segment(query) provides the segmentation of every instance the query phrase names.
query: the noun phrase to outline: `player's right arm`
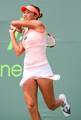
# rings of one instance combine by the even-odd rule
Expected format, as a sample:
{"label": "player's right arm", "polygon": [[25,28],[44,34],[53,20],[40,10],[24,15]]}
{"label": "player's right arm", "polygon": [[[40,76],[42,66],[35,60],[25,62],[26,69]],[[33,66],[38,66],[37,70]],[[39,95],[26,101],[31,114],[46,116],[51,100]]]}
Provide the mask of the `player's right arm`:
{"label": "player's right arm", "polygon": [[16,55],[18,56],[22,54],[25,50],[22,44],[22,42],[20,42],[18,43],[15,37],[16,28],[12,26],[11,27],[10,31],[9,29],[10,37],[12,42],[13,48],[15,52]]}

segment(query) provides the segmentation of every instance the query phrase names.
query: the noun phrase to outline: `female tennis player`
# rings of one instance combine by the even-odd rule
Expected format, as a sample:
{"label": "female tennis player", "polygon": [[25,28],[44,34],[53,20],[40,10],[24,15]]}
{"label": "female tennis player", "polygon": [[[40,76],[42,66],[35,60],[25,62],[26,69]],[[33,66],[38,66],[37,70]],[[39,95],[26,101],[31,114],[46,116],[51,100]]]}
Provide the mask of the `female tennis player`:
{"label": "female tennis player", "polygon": [[[11,22],[10,31],[9,29],[11,40],[12,40],[13,48],[17,56],[18,56],[25,52],[24,64],[23,71],[23,77],[21,81],[20,82],[20,86],[22,87],[24,95],[24,99],[27,106],[29,110],[30,114],[32,120],[41,120],[41,117],[38,108],[38,102],[37,97],[38,87],[39,87],[42,94],[45,102],[48,108],[52,110],[54,110],[59,107],[61,107],[62,111],[66,117],[70,115],[71,114],[70,110],[70,106],[68,103],[64,94],[59,95],[59,97],[60,98],[56,99],[54,91],[53,80],[57,80],[58,78],[52,71],[46,55],[46,28],[44,24],[38,19],[42,17],[42,15],[41,11],[37,6],[33,5],[28,5],[30,6],[21,6],[21,11],[23,15],[24,20],[22,21],[18,20],[14,20]],[[23,36],[23,37],[22,41],[18,42],[17,41],[15,36],[15,32],[17,31],[22,32]],[[24,26],[25,28],[23,32],[23,30]]]}

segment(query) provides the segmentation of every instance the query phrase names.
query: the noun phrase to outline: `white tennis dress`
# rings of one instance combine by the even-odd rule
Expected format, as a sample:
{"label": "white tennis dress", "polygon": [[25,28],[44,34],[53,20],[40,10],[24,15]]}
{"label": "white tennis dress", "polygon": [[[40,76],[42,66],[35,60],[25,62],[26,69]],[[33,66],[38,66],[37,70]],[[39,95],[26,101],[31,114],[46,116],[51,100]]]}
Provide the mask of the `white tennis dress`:
{"label": "white tennis dress", "polygon": [[47,45],[46,40],[46,36],[45,34],[47,33],[41,33],[36,31],[32,29],[30,29],[27,31],[25,30],[23,37],[22,44],[25,49],[25,56],[24,61],[23,74],[22,81],[21,79],[20,84],[21,88],[25,82],[26,81],[31,78],[39,79],[40,78],[49,78],[53,80],[59,80],[60,78],[60,76],[58,75],[54,75],[50,66],[48,62],[48,60],[46,54],[46,47]]}

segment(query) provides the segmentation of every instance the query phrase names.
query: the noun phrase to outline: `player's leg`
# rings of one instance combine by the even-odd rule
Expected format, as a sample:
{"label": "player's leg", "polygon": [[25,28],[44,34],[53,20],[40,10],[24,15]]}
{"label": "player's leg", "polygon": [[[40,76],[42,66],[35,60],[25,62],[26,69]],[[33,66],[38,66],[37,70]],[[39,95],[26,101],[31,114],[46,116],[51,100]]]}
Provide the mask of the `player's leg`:
{"label": "player's leg", "polygon": [[51,80],[47,78],[41,78],[37,80],[38,85],[41,91],[45,102],[49,109],[53,110],[57,108],[63,104],[63,100],[57,99],[55,97],[54,88],[53,84],[53,80]]}
{"label": "player's leg", "polygon": [[32,120],[41,120],[40,115],[38,110],[38,106],[37,97],[38,86],[35,80],[31,79],[29,80],[28,80],[24,83],[23,87],[24,97],[25,101],[30,113]]}

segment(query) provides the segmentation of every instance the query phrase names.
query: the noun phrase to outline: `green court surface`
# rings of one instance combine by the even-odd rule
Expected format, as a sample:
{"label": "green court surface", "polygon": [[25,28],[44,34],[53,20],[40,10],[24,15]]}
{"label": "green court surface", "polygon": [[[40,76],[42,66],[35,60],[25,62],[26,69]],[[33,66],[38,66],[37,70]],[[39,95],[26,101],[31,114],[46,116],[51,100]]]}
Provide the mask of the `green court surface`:
{"label": "green court surface", "polygon": [[[59,73],[61,75],[61,79],[59,81],[55,81],[54,84],[54,88],[56,97],[58,98],[59,94],[62,93],[66,94],[67,98],[70,102],[71,105],[72,115],[66,119],[63,115],[60,109],[58,109],[54,111],[49,110],[45,104],[42,97],[41,93],[39,90],[38,97],[39,105],[39,109],[42,119],[43,120],[67,120],[65,119],[72,120],[81,120],[81,0],[50,0],[52,1],[46,0],[27,0],[29,1],[23,0],[16,0],[12,1],[10,0],[4,1],[6,0],[0,0],[0,120],[30,120],[30,117],[27,109],[24,102],[22,89],[20,88],[19,83],[22,77],[22,70],[24,55],[17,57],[16,56],[12,50],[8,50],[10,39],[8,29],[9,29],[10,21],[14,19],[20,19],[21,15],[22,15],[19,10],[20,5],[29,4],[31,3],[39,6],[42,10],[44,14],[44,16],[41,20],[46,24],[47,28],[47,30],[51,33],[55,33],[56,37],[56,47],[54,48],[47,48],[47,53],[49,62],[52,68],[55,73]],[[12,69],[18,69],[15,71]],[[20,71],[18,71],[19,68]]]}

